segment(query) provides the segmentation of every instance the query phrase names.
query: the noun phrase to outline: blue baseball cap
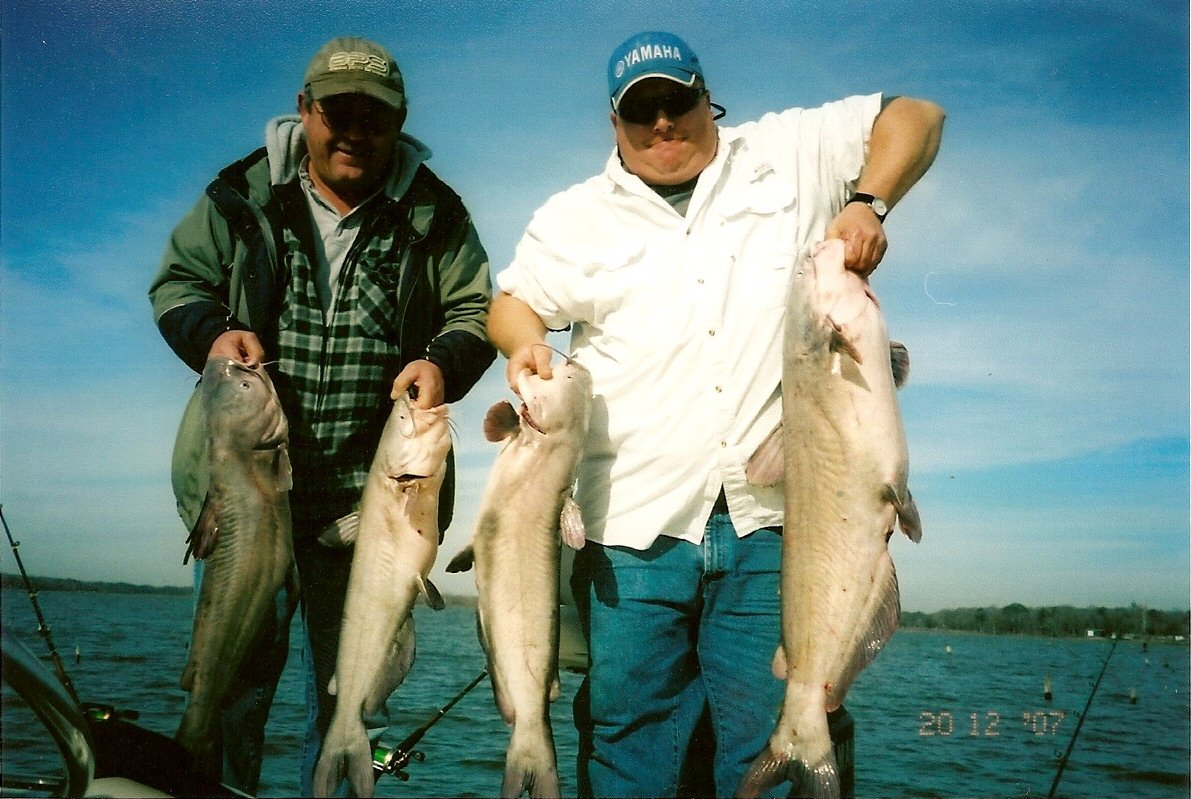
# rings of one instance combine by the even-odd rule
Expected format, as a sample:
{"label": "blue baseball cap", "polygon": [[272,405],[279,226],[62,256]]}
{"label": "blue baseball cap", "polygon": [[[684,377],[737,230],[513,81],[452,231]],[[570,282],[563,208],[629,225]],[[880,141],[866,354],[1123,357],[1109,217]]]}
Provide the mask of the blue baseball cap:
{"label": "blue baseball cap", "polygon": [[627,90],[641,80],[652,77],[663,77],[688,86],[704,78],[702,68],[698,58],[688,45],[678,36],[665,32],[652,31],[635,34],[614,50],[608,65],[609,93],[614,112]]}

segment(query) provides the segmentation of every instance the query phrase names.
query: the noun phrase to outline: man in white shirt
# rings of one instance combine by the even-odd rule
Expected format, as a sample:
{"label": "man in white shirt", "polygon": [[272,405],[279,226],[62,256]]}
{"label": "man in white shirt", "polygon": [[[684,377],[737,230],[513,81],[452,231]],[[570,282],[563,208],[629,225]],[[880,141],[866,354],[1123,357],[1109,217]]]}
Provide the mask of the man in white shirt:
{"label": "man in white shirt", "polygon": [[549,331],[571,328],[573,353],[594,375],[593,415],[575,493],[592,543],[577,555],[572,586],[589,643],[592,668],[576,702],[580,793],[601,796],[674,796],[689,738],[706,704],[715,734],[714,778],[717,794],[730,795],[771,732],[783,689],[768,666],[780,634],[779,575],[783,505],[781,488],[747,485],[743,466],[780,418],[781,337],[788,277],[800,254],[826,237],[845,240],[848,267],[867,276],[885,254],[884,216],[929,167],[938,149],[944,113],[930,101],[857,95],[814,109],[791,109],[736,127],[719,127],[701,65],[687,44],[672,34],[646,31],[614,50],[608,73],[616,148],[602,173],[553,197],[535,214],[499,284],[489,317],[489,337],[508,358],[509,385],[525,370],[550,378],[550,350],[537,346]]}

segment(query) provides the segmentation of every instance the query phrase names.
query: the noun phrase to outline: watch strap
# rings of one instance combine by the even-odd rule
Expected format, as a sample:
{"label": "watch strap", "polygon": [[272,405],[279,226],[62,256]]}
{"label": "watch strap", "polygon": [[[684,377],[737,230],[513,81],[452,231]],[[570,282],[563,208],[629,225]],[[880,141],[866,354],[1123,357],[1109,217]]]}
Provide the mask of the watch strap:
{"label": "watch strap", "polygon": [[847,201],[845,205],[857,202],[863,203],[869,205],[873,210],[879,221],[883,223],[889,212],[887,211],[883,213],[879,211],[877,207],[874,203],[879,203],[881,207],[885,207],[884,201],[874,195],[861,192],[855,192]]}

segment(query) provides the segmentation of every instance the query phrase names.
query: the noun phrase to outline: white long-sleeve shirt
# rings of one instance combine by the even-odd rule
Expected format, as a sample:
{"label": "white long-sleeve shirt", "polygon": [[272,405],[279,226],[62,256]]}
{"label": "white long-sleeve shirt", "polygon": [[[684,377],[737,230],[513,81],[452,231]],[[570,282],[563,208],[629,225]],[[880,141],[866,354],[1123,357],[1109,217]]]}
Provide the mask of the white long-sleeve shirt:
{"label": "white long-sleeve shirt", "polygon": [[872,125],[880,109],[880,95],[850,97],[815,109],[792,109],[735,127],[720,128],[717,155],[701,175],[684,217],[622,165],[614,151],[603,173],[550,198],[535,214],[516,250],[513,263],[496,277],[501,289],[527,303],[552,330],[572,326],[572,355],[592,372],[594,405],[576,493],[590,540],[644,550],[661,534],[701,542],[705,522],[722,487],[739,536],[783,521],[782,487],[752,487],[743,476],[748,458],[781,420],[781,345],[788,278],[800,254],[822,239],[828,222],[840,211],[863,167]]}

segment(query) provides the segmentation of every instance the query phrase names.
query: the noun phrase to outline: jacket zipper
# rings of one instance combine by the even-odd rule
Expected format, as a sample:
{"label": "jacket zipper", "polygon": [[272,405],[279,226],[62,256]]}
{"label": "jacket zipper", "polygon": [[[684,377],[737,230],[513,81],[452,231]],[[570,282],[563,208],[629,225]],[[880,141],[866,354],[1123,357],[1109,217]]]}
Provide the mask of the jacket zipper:
{"label": "jacket zipper", "polygon": [[364,221],[345,259],[334,294],[329,320],[324,319],[319,361],[319,375],[314,417],[317,423],[322,421],[326,392],[328,361],[328,350],[330,342],[330,333],[339,314],[342,292],[338,289],[349,276],[354,282],[360,252],[371,237],[378,214],[374,213]]}

